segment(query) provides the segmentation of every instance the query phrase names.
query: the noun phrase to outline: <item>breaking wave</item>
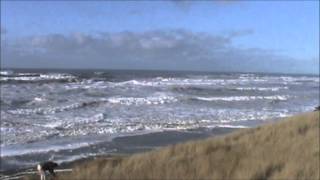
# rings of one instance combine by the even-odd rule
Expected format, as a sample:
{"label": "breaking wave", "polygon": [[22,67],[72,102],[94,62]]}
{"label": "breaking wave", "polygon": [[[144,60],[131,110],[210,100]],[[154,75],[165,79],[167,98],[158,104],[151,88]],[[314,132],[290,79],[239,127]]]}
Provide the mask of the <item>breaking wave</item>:
{"label": "breaking wave", "polygon": [[[167,74],[148,72],[140,72],[140,74],[127,74],[127,72],[99,72],[95,73],[66,71],[62,73],[0,71],[1,93],[1,150],[6,149],[6,155],[12,155],[33,153],[48,154],[50,150],[62,148],[64,144],[66,149],[81,148],[75,152],[67,152],[73,155],[83,155],[82,146],[90,146],[89,142],[103,135],[102,141],[111,136],[118,136],[122,134],[135,134],[139,133],[178,130],[199,129],[220,127],[229,128],[238,128],[251,127],[268,120],[273,119],[311,110],[318,106],[319,88],[319,78],[314,76],[305,76],[246,74],[229,73],[225,74],[174,74]],[[73,144],[75,139],[88,136],[92,138]],[[52,142],[58,140],[64,140],[62,147]],[[42,146],[31,146],[43,142]]]}
{"label": "breaking wave", "polygon": [[48,82],[73,82],[77,80],[78,79],[74,76],[69,74],[62,74],[56,73],[48,74],[28,73],[19,73],[13,74],[2,72],[0,78],[0,82],[6,82],[19,83],[19,82],[23,83],[27,83]]}
{"label": "breaking wave", "polygon": [[284,95],[276,95],[274,96],[240,96],[222,97],[194,97],[190,98],[193,99],[203,101],[231,101],[229,102],[236,101],[246,101],[263,100],[275,100],[284,101],[289,100],[287,99],[291,97],[290,96]]}
{"label": "breaking wave", "polygon": [[[42,108],[23,109],[9,110],[8,112],[12,114],[22,115],[39,114],[45,115],[58,113],[61,112],[73,110],[83,108],[89,108],[93,106],[97,106],[105,104],[111,104],[128,105],[126,106],[135,105],[158,105],[176,102],[179,100],[176,97],[163,95],[156,95],[158,96],[140,97],[118,97],[102,98],[98,100],[75,103],[67,105],[54,107]],[[44,99],[39,98],[35,98],[34,102],[35,101],[41,101]]]}
{"label": "breaking wave", "polygon": [[25,109],[9,110],[8,112],[12,114],[18,114],[22,115],[22,114],[26,115],[35,114],[42,114],[44,115],[49,114],[53,114],[65,111],[67,111],[82,108],[89,106],[97,105],[101,103],[103,103],[103,101],[90,101],[92,102],[88,102],[74,103],[69,105],[54,107],[43,108]]}

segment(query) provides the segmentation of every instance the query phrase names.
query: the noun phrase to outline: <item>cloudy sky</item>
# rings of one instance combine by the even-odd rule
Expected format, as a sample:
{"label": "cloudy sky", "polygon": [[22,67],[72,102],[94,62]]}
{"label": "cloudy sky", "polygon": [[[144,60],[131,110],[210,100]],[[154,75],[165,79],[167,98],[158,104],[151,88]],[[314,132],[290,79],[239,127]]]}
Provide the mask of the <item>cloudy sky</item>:
{"label": "cloudy sky", "polygon": [[289,73],[306,73],[319,74],[319,1],[204,1],[200,2],[190,1],[124,1],[120,2],[112,1],[55,1],[1,1],[1,68],[35,68],[128,69],[190,70],[200,71],[272,72]]}

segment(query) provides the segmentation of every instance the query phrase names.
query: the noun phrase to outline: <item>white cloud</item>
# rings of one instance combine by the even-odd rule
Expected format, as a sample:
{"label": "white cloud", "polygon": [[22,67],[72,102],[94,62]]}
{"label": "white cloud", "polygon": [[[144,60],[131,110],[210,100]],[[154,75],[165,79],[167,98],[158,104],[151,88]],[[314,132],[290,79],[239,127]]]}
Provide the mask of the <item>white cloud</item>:
{"label": "white cloud", "polygon": [[[198,70],[215,71],[290,71],[289,63],[296,62],[292,59],[278,55],[273,51],[254,48],[248,49],[242,49],[235,47],[232,43],[233,38],[244,35],[252,34],[252,30],[234,31],[225,35],[214,35],[206,33],[196,33],[189,31],[180,29],[176,30],[158,30],[142,32],[125,32],[92,34],[76,33],[67,35],[59,34],[52,34],[44,36],[38,36],[28,37],[11,42],[4,49],[4,54],[2,60],[2,65],[13,67],[21,66],[26,67],[79,68],[104,68],[108,69],[113,68],[129,69],[133,68],[140,69]],[[282,67],[275,65],[281,63]]]}

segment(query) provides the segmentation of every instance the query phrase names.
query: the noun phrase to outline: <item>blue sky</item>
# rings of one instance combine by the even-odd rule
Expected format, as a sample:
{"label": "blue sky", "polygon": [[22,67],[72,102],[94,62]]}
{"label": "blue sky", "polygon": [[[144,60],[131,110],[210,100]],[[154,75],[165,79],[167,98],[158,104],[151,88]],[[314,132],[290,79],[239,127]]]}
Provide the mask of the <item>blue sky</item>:
{"label": "blue sky", "polygon": [[[166,69],[175,70],[250,71],[304,73],[319,73],[319,1],[204,1],[200,2],[190,1],[139,1],[93,1],[43,1],[1,1],[1,32],[3,53],[1,63],[3,67],[49,67],[56,68],[73,66],[77,62],[76,68],[98,68],[96,67],[127,69],[131,67],[139,69]],[[59,50],[55,46],[63,46],[68,44],[70,49],[66,51]],[[190,54],[185,62],[180,54]],[[173,41],[178,35],[186,39]],[[120,37],[122,44],[113,39]],[[79,37],[84,41],[79,46]],[[83,52],[76,57],[75,52]],[[210,43],[206,37],[212,37]],[[113,40],[106,41],[107,36]],[[95,50],[101,48],[101,53]],[[108,52],[120,51],[114,54]],[[52,53],[61,54],[58,57]],[[127,44],[134,44],[128,48]],[[128,56],[121,56],[121,54],[128,54]],[[151,42],[153,48],[149,48]],[[193,50],[198,48],[198,52]],[[87,54],[82,53],[87,50]]]}

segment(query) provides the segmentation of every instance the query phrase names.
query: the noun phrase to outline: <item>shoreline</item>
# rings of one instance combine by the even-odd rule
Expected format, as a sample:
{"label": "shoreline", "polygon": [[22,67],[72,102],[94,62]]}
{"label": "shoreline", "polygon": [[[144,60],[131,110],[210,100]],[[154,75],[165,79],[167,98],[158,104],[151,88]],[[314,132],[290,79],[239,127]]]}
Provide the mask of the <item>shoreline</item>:
{"label": "shoreline", "polygon": [[[60,163],[58,169],[68,169],[78,164],[89,162],[95,159],[104,158],[123,157],[137,153],[141,153],[176,144],[178,144],[191,141],[204,139],[217,136],[225,135],[243,128],[216,127],[217,128],[202,128],[192,129],[180,131],[174,130],[158,132],[153,132],[145,134],[125,136],[116,137],[110,142],[103,142],[90,147],[86,147],[86,151],[94,149],[101,149],[107,147],[111,149],[116,149],[116,152],[103,154],[84,157],[74,160]],[[30,167],[26,168],[5,170],[0,173],[0,180],[6,176],[11,177],[24,172],[27,173],[31,171],[35,171],[35,167]]]}

